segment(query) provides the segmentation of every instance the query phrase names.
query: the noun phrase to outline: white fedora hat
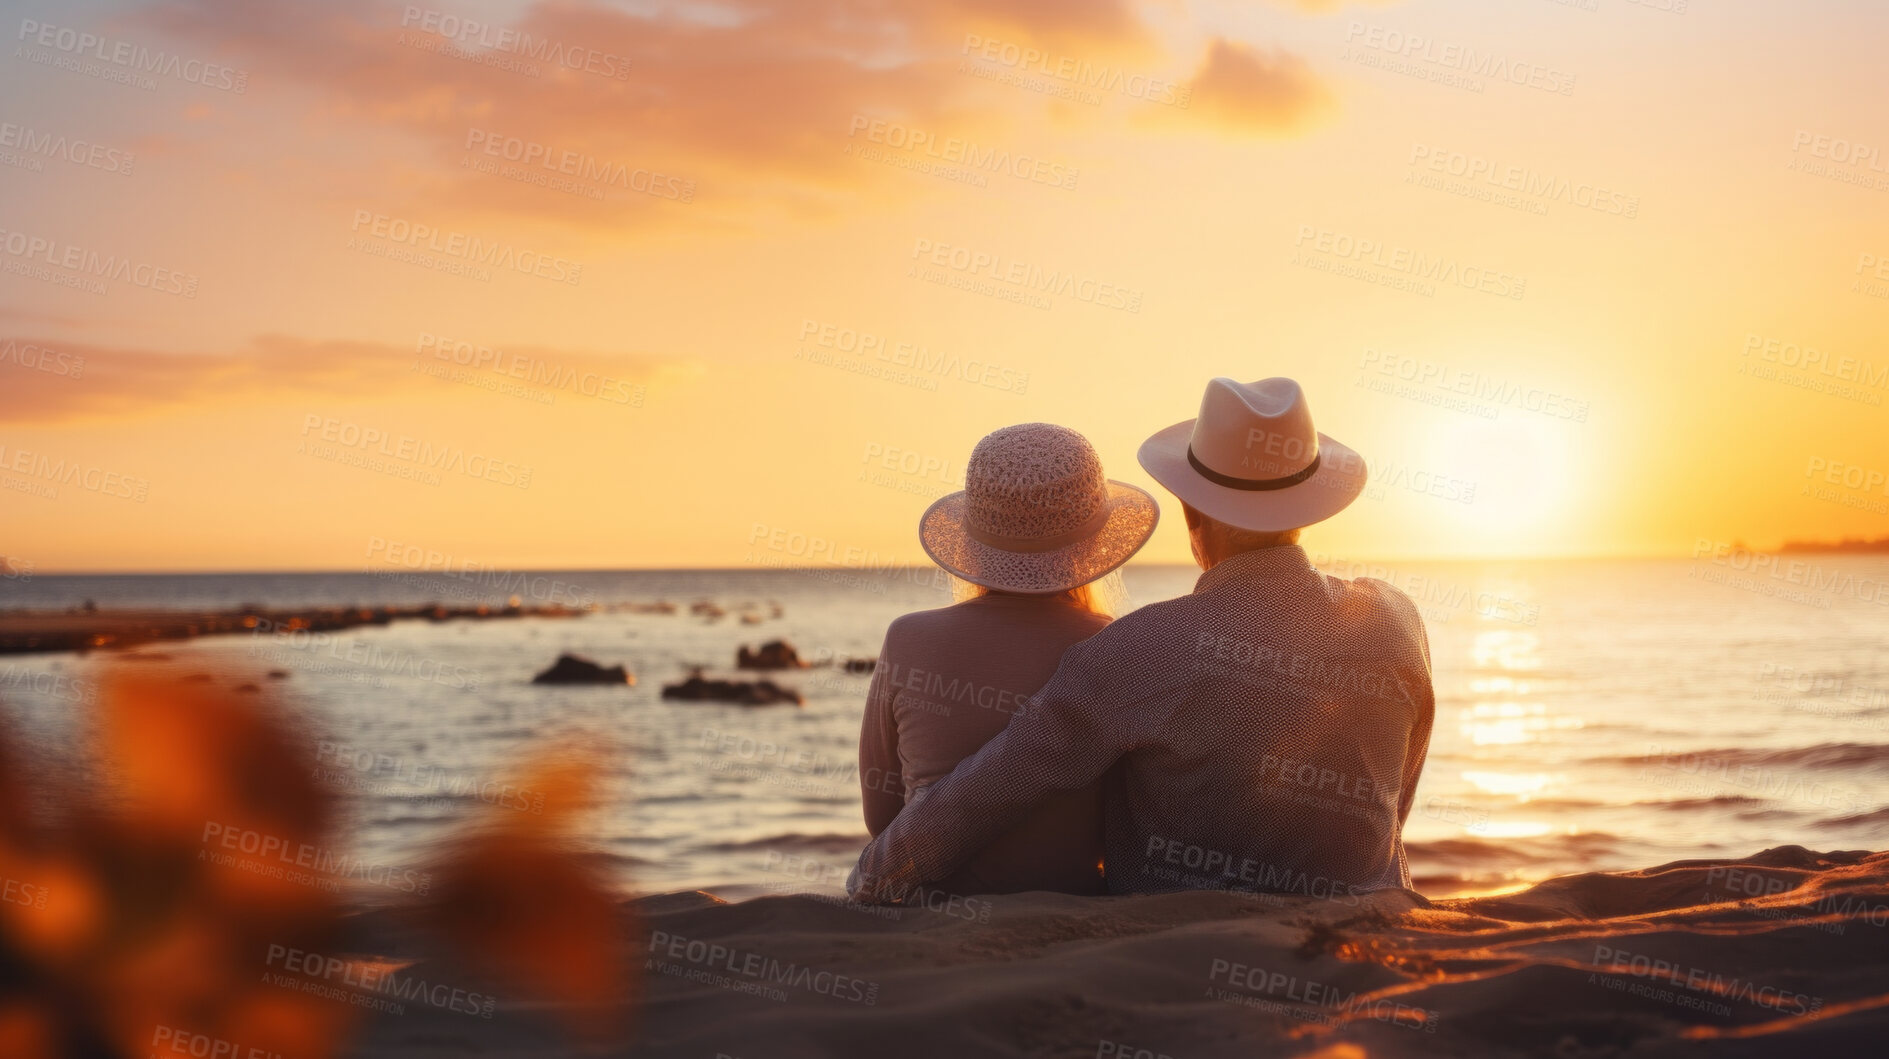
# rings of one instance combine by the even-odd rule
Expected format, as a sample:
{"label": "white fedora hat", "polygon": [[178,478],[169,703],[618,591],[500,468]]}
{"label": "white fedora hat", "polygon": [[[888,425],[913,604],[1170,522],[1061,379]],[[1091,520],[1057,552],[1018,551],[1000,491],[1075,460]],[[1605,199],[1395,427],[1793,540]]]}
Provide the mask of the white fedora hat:
{"label": "white fedora hat", "polygon": [[1076,431],[1042,422],[1000,428],[978,442],[967,465],[965,489],[937,500],[920,519],[920,540],[929,557],[955,576],[982,586],[1024,594],[1048,594],[1071,589],[1103,577],[1123,564],[1147,542],[1158,520],[1158,506],[1152,496],[1136,486],[1107,479],[1092,445]]}
{"label": "white fedora hat", "polygon": [[1198,418],[1178,423],[1151,436],[1137,454],[1142,468],[1183,502],[1213,519],[1243,529],[1265,532],[1285,531],[1317,523],[1343,510],[1364,490],[1368,471],[1360,454],[1314,429],[1311,413],[1298,382],[1287,378],[1271,378],[1244,385],[1223,377],[1208,381]]}

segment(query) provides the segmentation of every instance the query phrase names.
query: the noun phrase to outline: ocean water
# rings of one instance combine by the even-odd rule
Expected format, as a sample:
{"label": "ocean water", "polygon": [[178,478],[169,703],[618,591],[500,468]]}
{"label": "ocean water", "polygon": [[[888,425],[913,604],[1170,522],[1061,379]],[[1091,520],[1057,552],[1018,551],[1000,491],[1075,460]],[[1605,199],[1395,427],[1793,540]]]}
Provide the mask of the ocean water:
{"label": "ocean water", "polygon": [[[273,668],[289,675],[270,684],[305,727],[350,807],[349,846],[366,863],[411,865],[467,815],[528,805],[531,792],[506,787],[534,750],[573,738],[608,750],[604,802],[586,818],[585,840],[632,892],[706,888],[732,898],[779,891],[837,892],[864,839],[854,759],[866,677],[830,664],[774,677],[806,695],[804,709],[661,702],[660,687],[697,667],[731,674],[737,647],[783,637],[819,663],[874,655],[890,619],[950,600],[935,571],[832,569],[442,575],[415,573],[50,577],[0,583],[0,610],[96,606],[173,608],[529,601],[597,604],[582,618],[400,623],[319,637],[221,636],[142,648],[135,663],[248,681]],[[1889,849],[1889,559],[1806,557],[1808,571],[1776,576],[1710,560],[1324,564],[1332,573],[1389,579],[1418,600],[1431,638],[1438,713],[1432,748],[1405,835],[1418,888],[1434,895],[1493,890],[1569,872],[1645,867],[1681,858],[1739,856],[1782,843],[1829,849]],[[113,652],[0,657],[0,698],[48,767],[82,768],[85,705]],[[536,687],[529,678],[566,650],[633,670],[634,688]],[[1196,569],[1137,565],[1126,572],[1132,604],[1190,591]],[[661,599],[679,606],[671,615],[624,608]]]}

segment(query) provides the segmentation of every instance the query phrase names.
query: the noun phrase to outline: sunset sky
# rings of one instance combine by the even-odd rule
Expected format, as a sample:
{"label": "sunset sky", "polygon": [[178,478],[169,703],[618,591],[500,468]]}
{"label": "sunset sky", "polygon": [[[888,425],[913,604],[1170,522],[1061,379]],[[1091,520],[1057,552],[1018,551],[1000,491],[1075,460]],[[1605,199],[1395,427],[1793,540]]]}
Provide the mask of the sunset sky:
{"label": "sunset sky", "polygon": [[378,540],[498,566],[566,568],[922,561],[914,527],[929,500],[959,485],[970,446],[991,428],[1027,420],[1063,423],[1091,437],[1111,475],[1156,490],[1168,515],[1144,559],[1186,561],[1179,509],[1134,463],[1144,436],[1194,413],[1208,377],[1300,379],[1320,428],[1364,453],[1375,479],[1364,500],[1305,538],[1314,551],[1359,558],[1691,554],[1695,541],[1889,535],[1889,65],[1889,7],[1865,0],[1801,7],[1749,0],[1422,2],[887,0],[452,2],[204,0],[146,3],[9,3],[0,108],[0,553],[39,571],[361,569]]}

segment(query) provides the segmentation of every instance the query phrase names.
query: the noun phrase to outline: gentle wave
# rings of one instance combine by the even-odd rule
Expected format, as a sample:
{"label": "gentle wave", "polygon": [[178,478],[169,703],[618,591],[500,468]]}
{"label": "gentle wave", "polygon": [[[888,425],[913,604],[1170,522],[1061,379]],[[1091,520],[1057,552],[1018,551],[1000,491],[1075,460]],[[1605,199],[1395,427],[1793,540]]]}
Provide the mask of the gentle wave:
{"label": "gentle wave", "polygon": [[1718,796],[1665,800],[1653,800],[1628,803],[1627,807],[1636,808],[1652,808],[1671,811],[1685,811],[1733,806],[1764,805],[1768,800],[1760,797],[1741,795],[1718,795]]}
{"label": "gentle wave", "polygon": [[1435,840],[1407,842],[1406,849],[1411,858],[1443,863],[1475,865],[1559,862],[1571,857],[1603,856],[1617,851],[1628,840],[1607,832],[1592,831],[1525,838],[1482,839],[1470,837],[1458,837]]}
{"label": "gentle wave", "polygon": [[1835,742],[1785,749],[1741,748],[1731,747],[1667,753],[1620,756],[1603,756],[1586,759],[1593,762],[1610,762],[1631,765],[1662,765],[1674,762],[1696,761],[1714,770],[1753,766],[1797,766],[1811,768],[1838,768],[1889,765],[1889,744],[1865,744],[1846,742]]}
{"label": "gentle wave", "polygon": [[1826,819],[1820,822],[1830,826],[1851,826],[1878,825],[1889,823],[1889,804],[1870,812],[1861,813]]}
{"label": "gentle wave", "polygon": [[704,851],[719,852],[739,852],[758,849],[857,854],[870,839],[870,835],[829,833],[813,834],[790,832],[743,841],[715,843],[701,847]]}

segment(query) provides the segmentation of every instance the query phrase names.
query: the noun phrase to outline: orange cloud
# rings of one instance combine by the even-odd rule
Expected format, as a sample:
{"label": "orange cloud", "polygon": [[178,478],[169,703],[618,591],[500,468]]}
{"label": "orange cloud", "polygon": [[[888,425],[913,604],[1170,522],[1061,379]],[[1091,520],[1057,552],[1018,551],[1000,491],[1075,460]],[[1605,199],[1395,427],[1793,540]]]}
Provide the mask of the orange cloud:
{"label": "orange cloud", "polygon": [[[373,2],[310,5],[292,0],[189,0],[154,10],[147,17],[166,31],[209,39],[218,49],[242,53],[257,82],[280,78],[315,85],[340,115],[404,129],[430,142],[453,164],[465,157],[469,130],[478,129],[554,152],[572,151],[603,163],[660,170],[697,181],[700,198],[722,197],[767,177],[834,185],[850,166],[838,147],[853,114],[865,109],[942,122],[950,93],[963,82],[943,67],[899,55],[913,44],[906,16],[886,5],[846,0],[737,4],[731,25],[668,11],[644,15],[590,3],[536,3],[510,25],[478,27],[432,17],[442,6],[397,4]],[[498,207],[595,217],[580,201],[454,169],[440,181],[466,198]],[[632,195],[623,200],[629,210],[658,204]],[[577,60],[577,71],[558,63],[560,58]]]}
{"label": "orange cloud", "polygon": [[[409,176],[401,192],[428,203],[548,217],[588,226],[638,227],[678,218],[679,196],[603,184],[604,202],[466,168],[463,163],[531,153],[533,177],[556,178],[543,159],[575,156],[578,168],[641,171],[687,183],[691,200],[724,209],[815,202],[874,178],[843,152],[854,116],[892,117],[935,134],[990,140],[1022,99],[993,100],[988,85],[957,70],[968,33],[991,34],[1098,62],[1159,53],[1159,40],[1124,0],[952,0],[919,6],[876,0],[736,0],[708,17],[686,4],[635,13],[587,0],[539,0],[509,24],[469,28],[432,5],[349,0],[313,5],[295,0],[176,0],[139,16],[167,32],[202,38],[219,54],[238,54],[259,91],[282,80],[316,87],[331,114],[407,131],[432,147],[441,165]],[[1216,51],[1203,72],[1219,113],[1278,131],[1297,126],[1295,106],[1322,101],[1324,89],[1309,68],[1289,55],[1257,62]],[[481,153],[495,139],[507,149],[498,157]]]}
{"label": "orange cloud", "polygon": [[530,346],[476,347],[441,339],[422,349],[420,338],[411,347],[348,341],[309,341],[276,334],[256,337],[248,349],[228,354],[174,354],[24,338],[0,339],[0,423],[49,423],[97,417],[119,417],[228,398],[252,399],[316,394],[349,398],[380,398],[443,393],[451,388],[437,373],[456,369],[472,373],[475,380],[499,381],[552,393],[573,389],[583,379],[645,380],[671,361],[648,355],[608,356]]}
{"label": "orange cloud", "polygon": [[1364,6],[1388,6],[1398,0],[1274,0],[1276,2],[1300,11],[1317,14],[1328,14],[1341,9],[1349,3],[1354,3]]}
{"label": "orange cloud", "polygon": [[1033,42],[1070,47],[1097,47],[1121,51],[1140,51],[1153,47],[1152,36],[1140,22],[1131,6],[1122,0],[949,0],[925,8],[941,38],[949,41],[959,38],[964,30],[1003,27],[1027,36]]}
{"label": "orange cloud", "polygon": [[1192,110],[1227,127],[1253,132],[1280,133],[1296,131],[1309,124],[1333,104],[1332,92],[1302,58],[1285,52],[1267,52],[1225,39],[1215,39],[1192,82]]}

